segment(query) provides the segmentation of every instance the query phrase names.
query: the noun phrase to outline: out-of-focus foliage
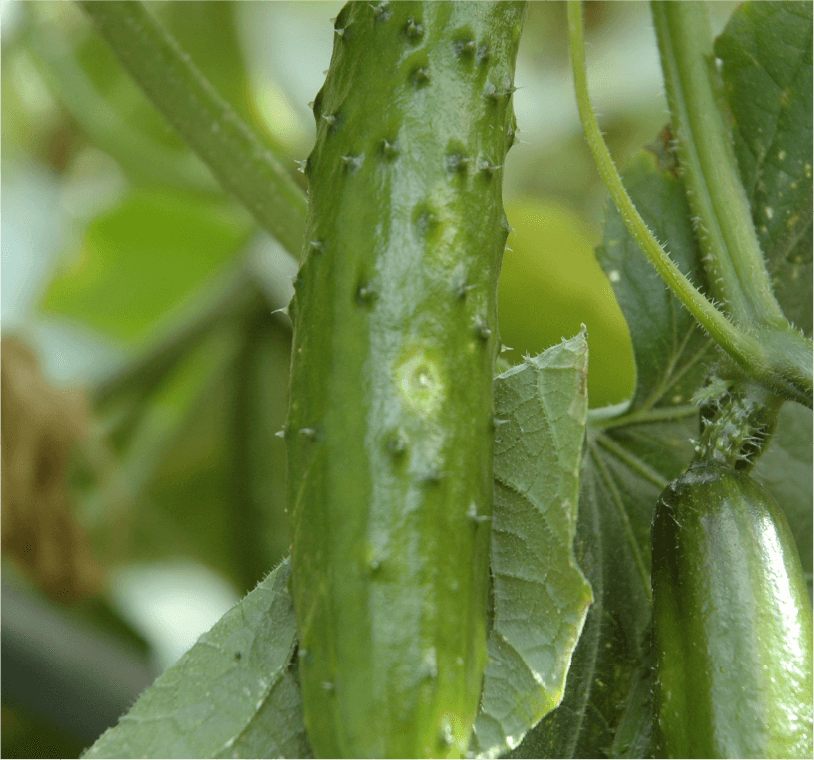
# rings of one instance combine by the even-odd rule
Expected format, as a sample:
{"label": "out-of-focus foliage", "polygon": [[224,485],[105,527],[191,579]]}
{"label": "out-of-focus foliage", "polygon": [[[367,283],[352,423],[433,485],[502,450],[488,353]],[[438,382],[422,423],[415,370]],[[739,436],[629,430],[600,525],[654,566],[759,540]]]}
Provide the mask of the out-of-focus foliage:
{"label": "out-of-focus foliage", "polygon": [[501,271],[499,313],[501,340],[513,350],[503,355],[513,362],[519,362],[524,354],[535,355],[562,338],[579,332],[581,322],[587,326],[590,352],[590,371],[588,377],[589,402],[593,408],[621,401],[629,396],[633,385],[633,364],[626,324],[606,278],[596,261],[589,229],[577,216],[557,203],[528,198],[516,201],[507,207],[507,217],[516,231],[510,236]]}
{"label": "out-of-focus foliage", "polygon": [[[63,542],[84,526],[92,554],[106,571],[182,555],[216,570],[242,595],[287,553],[288,529],[283,498],[283,448],[275,436],[286,412],[289,332],[285,318],[269,312],[285,305],[290,267],[278,250],[258,261],[254,222],[225,195],[120,67],[77,6],[48,0],[37,3],[3,3],[2,90],[3,226],[3,320],[39,358],[45,378],[56,387],[84,385],[92,408],[85,438],[65,467],[73,498],[65,496]],[[520,54],[516,105],[523,143],[510,153],[505,192],[516,235],[510,238],[500,296],[503,339],[521,351],[537,352],[588,325],[591,352],[591,406],[622,400],[632,386],[632,366],[624,325],[589,251],[598,237],[603,191],[584,146],[568,74],[564,8],[558,3],[532,3]],[[309,108],[329,59],[334,34],[330,21],[342,3],[259,3],[191,2],[149,4],[216,88],[302,183],[294,161],[306,155],[314,132]],[[607,61],[594,88],[614,155],[623,162],[664,122],[664,108],[654,39],[644,4],[590,3],[587,9],[588,33]],[[69,755],[96,737],[49,727],[13,704],[15,687],[3,681],[3,754],[7,756]],[[138,632],[114,610],[116,574],[110,572],[100,594],[69,612],[115,637],[139,640]],[[38,588],[8,551],[3,567],[35,596]],[[35,430],[36,415],[29,412],[20,425]]]}

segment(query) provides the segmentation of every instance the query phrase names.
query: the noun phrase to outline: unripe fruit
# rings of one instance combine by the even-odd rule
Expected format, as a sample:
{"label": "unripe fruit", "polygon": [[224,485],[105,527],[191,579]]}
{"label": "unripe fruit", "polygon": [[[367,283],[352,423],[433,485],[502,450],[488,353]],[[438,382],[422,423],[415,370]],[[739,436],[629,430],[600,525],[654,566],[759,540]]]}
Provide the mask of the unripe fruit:
{"label": "unripe fruit", "polygon": [[296,284],[290,411],[286,427],[289,503],[293,510],[293,591],[300,635],[299,663],[306,727],[316,755],[331,757],[418,757],[460,755],[467,749],[486,664],[486,630],[492,475],[493,372],[499,344],[496,320],[497,279],[508,228],[501,203],[502,161],[514,138],[512,80],[525,3],[348,3],[336,20],[334,53],[325,85],[314,101],[317,141],[305,168],[311,186],[304,258]]}
{"label": "unripe fruit", "polygon": [[657,506],[652,528],[654,640],[657,662],[655,731],[659,756],[679,758],[810,758],[812,754],[812,609],[795,543],[783,513],[770,493],[750,477],[721,467],[709,465],[691,469],[665,489]]}

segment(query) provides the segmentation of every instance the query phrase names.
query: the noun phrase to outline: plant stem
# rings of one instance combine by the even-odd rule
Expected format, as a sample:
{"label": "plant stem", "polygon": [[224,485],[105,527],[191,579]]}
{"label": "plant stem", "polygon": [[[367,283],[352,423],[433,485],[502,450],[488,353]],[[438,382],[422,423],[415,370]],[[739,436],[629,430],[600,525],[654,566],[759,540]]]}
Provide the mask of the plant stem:
{"label": "plant stem", "polygon": [[83,0],[80,4],[93,21],[121,63],[169,122],[206,163],[222,186],[241,201],[261,225],[291,253],[299,259],[305,222],[306,203],[302,191],[226,101],[221,98],[173,38],[148,12],[142,2],[90,2]]}
{"label": "plant stem", "polygon": [[750,333],[738,328],[702,294],[692,284],[671,259],[637,211],[623,184],[605,143],[591,106],[587,86],[581,8],[579,0],[569,0],[568,5],[568,19],[575,87],[580,115],[588,144],[601,175],[628,230],[669,288],[709,334],[748,376],[786,397],[811,407],[814,390],[812,379],[812,343],[790,328],[787,323],[779,327],[774,323],[758,325]]}
{"label": "plant stem", "polygon": [[687,418],[698,414],[698,407],[693,404],[688,405],[672,406],[654,409],[637,409],[636,411],[613,418],[606,419],[596,418],[590,422],[592,429],[599,431],[610,429],[615,429],[631,425],[658,423],[668,421],[675,421]]}
{"label": "plant stem", "polygon": [[744,326],[754,324],[785,326],[787,322],[775,297],[752,219],[750,206],[741,181],[733,149],[731,132],[724,121],[721,101],[715,96],[720,90],[712,43],[712,34],[706,4],[699,2],[651,2],[651,9],[657,35],[674,134],[678,137],[679,154],[688,201],[692,210],[700,243],[704,252],[711,287],[717,297],[725,302],[735,323]]}
{"label": "plant stem", "polygon": [[700,293],[674,263],[638,213],[623,184],[605,143],[591,106],[587,86],[581,13],[579,0],[568,2],[568,17],[571,40],[572,60],[578,106],[586,137],[598,169],[604,180],[612,198],[630,233],[666,283],[683,304],[726,351],[741,364],[748,365],[751,355],[757,353],[758,347],[750,345],[753,341],[739,332],[713,304]]}
{"label": "plant stem", "polygon": [[[159,184],[202,192],[221,193],[220,187],[206,167],[195,154],[176,151],[166,147],[137,130],[116,112],[94,86],[65,41],[64,36],[37,19],[27,30],[25,40],[26,48],[51,92],[95,145],[115,159],[131,181],[151,185]],[[23,5],[24,9],[31,13],[31,6]]]}

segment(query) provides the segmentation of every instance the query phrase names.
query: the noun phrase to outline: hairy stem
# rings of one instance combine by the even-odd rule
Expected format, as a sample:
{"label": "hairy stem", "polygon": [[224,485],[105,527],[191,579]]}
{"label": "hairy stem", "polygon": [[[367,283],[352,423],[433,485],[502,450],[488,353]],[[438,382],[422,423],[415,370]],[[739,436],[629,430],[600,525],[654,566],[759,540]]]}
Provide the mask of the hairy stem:
{"label": "hairy stem", "polygon": [[720,89],[712,44],[712,34],[706,5],[700,2],[682,3],[652,2],[653,22],[657,33],[673,129],[678,139],[679,156],[689,204],[692,210],[712,290],[727,306],[734,322],[741,325],[759,324],[782,326],[786,321],[775,297],[752,219],[750,206],[740,179],[730,131],[725,123],[716,90]]}
{"label": "hairy stem", "polygon": [[217,180],[247,208],[261,225],[291,253],[299,258],[305,221],[306,203],[301,190],[250,129],[196,68],[174,39],[145,8],[143,3],[129,0],[120,2],[80,2],[123,66],[174,128],[209,167]]}
{"label": "hairy stem", "polygon": [[581,8],[578,0],[568,2],[568,15],[573,69],[579,111],[588,143],[599,171],[628,230],[669,288],[709,334],[748,376],[788,398],[812,407],[812,343],[789,327],[766,323],[747,332],[737,327],[702,294],[697,290],[671,259],[637,211],[623,184],[605,143],[591,106],[587,86]]}

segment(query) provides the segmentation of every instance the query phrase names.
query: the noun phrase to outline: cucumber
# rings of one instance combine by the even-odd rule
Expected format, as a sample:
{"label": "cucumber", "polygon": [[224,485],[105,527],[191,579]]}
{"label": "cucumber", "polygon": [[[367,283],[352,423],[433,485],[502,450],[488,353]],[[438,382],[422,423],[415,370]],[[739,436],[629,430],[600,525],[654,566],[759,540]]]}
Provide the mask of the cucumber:
{"label": "cucumber", "polygon": [[733,757],[738,758],[812,757],[812,609],[794,540],[782,511],[768,491],[745,474],[714,465],[693,468],[665,489],[656,509],[652,529],[654,639],[657,662],[655,732],[659,756],[679,758]]}
{"label": "cucumber", "polygon": [[313,105],[317,126],[316,144],[305,165],[310,191],[303,258],[290,311],[294,326],[289,413],[284,431],[288,457],[288,502],[293,514],[292,585],[299,631],[299,665],[306,727],[316,755],[328,757],[453,757],[466,751],[479,700],[485,663],[493,440],[493,373],[499,345],[496,317],[498,273],[509,228],[502,207],[502,164],[516,132],[512,106],[513,74],[525,3],[358,2],[346,5],[335,21],[335,46],[327,78]]}

